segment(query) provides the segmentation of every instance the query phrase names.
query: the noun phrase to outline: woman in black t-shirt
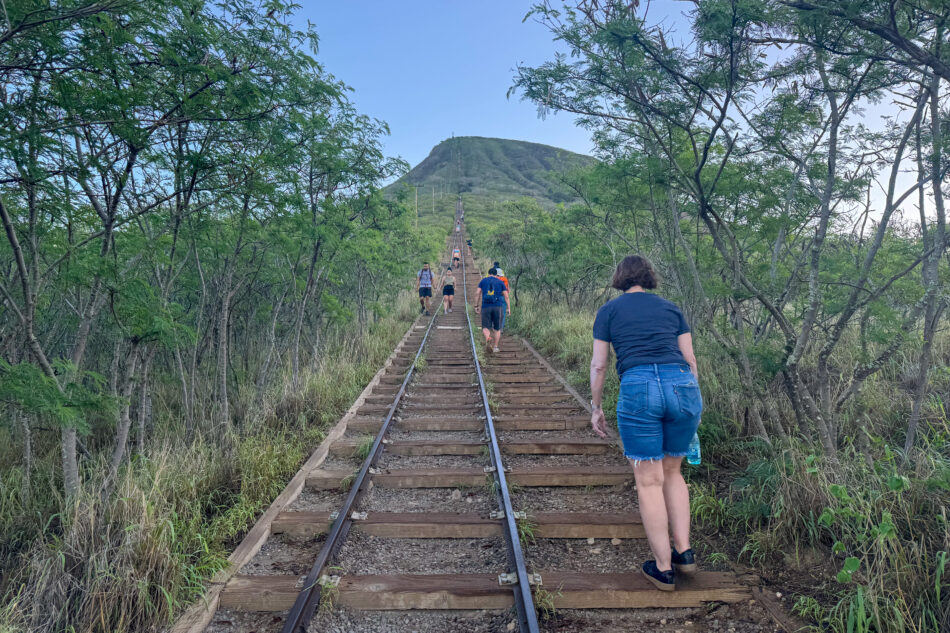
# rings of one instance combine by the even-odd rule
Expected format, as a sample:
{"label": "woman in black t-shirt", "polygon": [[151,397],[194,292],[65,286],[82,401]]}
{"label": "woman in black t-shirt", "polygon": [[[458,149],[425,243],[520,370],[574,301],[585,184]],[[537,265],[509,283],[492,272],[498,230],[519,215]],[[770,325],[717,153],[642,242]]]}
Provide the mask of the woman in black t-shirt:
{"label": "woman in black t-shirt", "polygon": [[[644,562],[643,573],[660,590],[674,590],[674,573],[690,574],[696,570],[695,559],[689,543],[689,504],[688,489],[680,471],[680,465],[699,423],[702,405],[696,364],[689,327],[678,307],[669,301],[646,291],[657,288],[657,278],[650,261],[634,254],[623,259],[616,269],[611,285],[625,293],[599,308],[593,330],[594,340],[591,366],[592,428],[599,435],[606,438],[606,423],[601,403],[610,345],[614,347],[621,384],[617,408],[618,428],[626,455],[634,470],[641,516],[655,560]],[[669,545],[672,532],[674,549]]]}

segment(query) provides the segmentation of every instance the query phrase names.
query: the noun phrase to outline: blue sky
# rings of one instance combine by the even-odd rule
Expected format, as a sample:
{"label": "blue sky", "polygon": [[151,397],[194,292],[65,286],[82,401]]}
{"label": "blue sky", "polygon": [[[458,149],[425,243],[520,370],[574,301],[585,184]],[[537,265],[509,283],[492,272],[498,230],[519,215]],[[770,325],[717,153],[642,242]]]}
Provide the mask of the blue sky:
{"label": "blue sky", "polygon": [[573,118],[565,114],[551,114],[544,120],[538,119],[536,105],[505,96],[518,63],[537,65],[552,58],[556,48],[547,29],[531,20],[521,23],[532,3],[520,0],[304,0],[296,15],[301,27],[312,21],[321,39],[317,57],[328,71],[355,89],[351,97],[361,112],[388,122],[392,134],[385,142],[387,154],[400,156],[414,165],[424,159],[434,145],[448,137],[470,135],[499,137],[539,142],[582,153],[593,151],[588,131],[575,127]]}

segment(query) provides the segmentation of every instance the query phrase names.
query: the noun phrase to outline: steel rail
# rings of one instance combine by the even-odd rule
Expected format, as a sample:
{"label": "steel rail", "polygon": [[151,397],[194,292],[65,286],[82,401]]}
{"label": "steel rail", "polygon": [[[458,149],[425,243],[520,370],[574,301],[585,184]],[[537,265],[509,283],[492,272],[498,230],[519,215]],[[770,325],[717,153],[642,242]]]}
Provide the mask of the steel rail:
{"label": "steel rail", "polygon": [[[528,573],[523,552],[521,548],[519,533],[509,491],[484,379],[477,352],[477,348],[468,307],[467,294],[467,283],[465,267],[465,257],[463,252],[462,263],[463,295],[473,357],[486,418],[485,424],[498,488],[498,493],[504,515],[505,532],[508,550],[509,565],[515,568],[517,583],[512,587],[519,621],[521,633],[539,633],[539,625]],[[461,207],[461,199],[456,208]]]}
{"label": "steel rail", "polygon": [[436,318],[441,302],[431,318],[415,356],[381,426],[370,451],[354,481],[346,498],[311,569],[282,629],[282,633],[305,633],[306,626],[312,618],[320,602],[322,591],[322,587],[319,582],[322,570],[335,557],[343,543],[352,525],[352,511],[365,492],[371,468],[377,463],[384,445],[383,441],[397,408],[406,392],[407,388]]}

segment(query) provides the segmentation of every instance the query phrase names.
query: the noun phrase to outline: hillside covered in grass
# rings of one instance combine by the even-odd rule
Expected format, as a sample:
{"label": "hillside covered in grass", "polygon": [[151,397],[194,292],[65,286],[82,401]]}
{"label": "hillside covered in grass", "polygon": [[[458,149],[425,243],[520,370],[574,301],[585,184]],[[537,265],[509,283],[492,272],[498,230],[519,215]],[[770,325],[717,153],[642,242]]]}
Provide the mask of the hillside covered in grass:
{"label": "hillside covered in grass", "polygon": [[453,210],[458,193],[462,194],[467,208],[500,209],[502,203],[526,197],[534,198],[545,208],[576,200],[576,194],[562,182],[565,176],[574,170],[592,165],[596,162],[594,158],[547,145],[522,141],[470,136],[447,139],[434,147],[427,158],[385,189],[388,194],[408,193],[410,205],[415,203],[415,191],[411,188],[418,187],[418,201],[420,218]]}

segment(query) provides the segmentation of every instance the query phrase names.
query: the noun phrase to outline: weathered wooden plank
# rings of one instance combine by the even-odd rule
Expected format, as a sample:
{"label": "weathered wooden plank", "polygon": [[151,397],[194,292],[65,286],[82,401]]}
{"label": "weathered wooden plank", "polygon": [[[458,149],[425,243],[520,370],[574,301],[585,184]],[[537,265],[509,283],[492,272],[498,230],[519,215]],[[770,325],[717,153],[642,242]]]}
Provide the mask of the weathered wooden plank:
{"label": "weathered wooden plank", "polygon": [[[354,520],[352,527],[355,531],[386,538],[487,538],[502,535],[502,521],[473,513],[385,512],[370,512],[365,519]],[[284,512],[272,523],[272,532],[276,534],[280,533],[300,537],[313,537],[328,531],[330,524],[330,512]]]}
{"label": "weathered wooden plank", "polygon": [[493,417],[497,429],[502,430],[557,430],[586,428],[589,424],[589,418],[579,416],[573,417],[556,416],[546,417],[529,417],[501,415]]}
{"label": "weathered wooden plank", "polygon": [[346,483],[356,472],[356,470],[330,469],[315,469],[306,477],[306,484],[308,488],[315,489],[331,490],[336,489],[347,489]]}
{"label": "weathered wooden plank", "polygon": [[[562,414],[566,411],[575,414],[582,414],[587,412],[571,401],[563,402],[554,402],[548,403],[542,402],[510,403],[507,398],[503,402],[493,407],[492,411],[498,415],[507,414],[516,414],[520,412],[529,415],[549,413],[553,413]],[[538,397],[542,397],[539,393]]]}
{"label": "weathered wooden plank", "polygon": [[[585,428],[590,422],[585,418],[579,417],[567,419],[563,418],[525,417],[505,417],[494,418],[496,429],[500,431],[560,430]],[[399,429],[410,431],[480,431],[484,429],[484,421],[472,418],[419,416],[402,418],[396,422]],[[376,434],[382,423],[382,418],[361,417],[353,420],[349,425],[349,430],[356,433]]]}
{"label": "weathered wooden plank", "polygon": [[616,449],[615,445],[610,441],[597,438],[567,439],[555,438],[521,439],[507,439],[502,436],[500,444],[503,453],[514,454],[604,454]]}
{"label": "weathered wooden plank", "polygon": [[[560,609],[625,609],[701,607],[706,602],[740,602],[751,598],[751,591],[738,583],[734,574],[726,572],[701,572],[690,578],[677,578],[676,591],[659,591],[638,572],[618,574],[598,574],[579,572],[541,571],[542,587],[554,601],[554,607]],[[506,609],[513,605],[512,589],[498,584],[498,577],[493,574],[395,574],[391,575],[344,576],[335,590],[335,603],[353,609],[371,610],[390,609]],[[299,576],[276,576],[234,576],[221,593],[220,606],[238,611],[287,611],[302,588]]]}
{"label": "weathered wooden plank", "polygon": [[570,417],[581,415],[585,415],[585,421],[590,419],[583,410],[571,404],[566,405],[545,405],[534,407],[522,405],[496,406],[492,408],[492,413],[496,417],[536,418],[555,417],[559,418]]}
{"label": "weathered wooden plank", "polygon": [[382,513],[368,513],[367,519],[354,521],[354,529],[375,536],[393,538],[487,538],[502,535],[502,526],[500,521],[473,513],[450,513],[410,512],[404,513],[388,512]]}
{"label": "weathered wooden plank", "polygon": [[523,372],[493,376],[492,372],[488,372],[489,378],[496,382],[503,382],[506,384],[527,384],[548,385],[553,383],[551,376],[538,373]]}
{"label": "weathered wooden plank", "polygon": [[536,394],[515,395],[505,394],[500,399],[503,405],[536,404],[573,403],[572,397],[566,393],[554,393],[548,394],[534,393]]}
{"label": "weathered wooden plank", "polygon": [[450,396],[459,394],[460,390],[471,390],[473,391],[477,389],[477,384],[473,382],[431,384],[427,383],[420,383],[416,382],[411,385],[411,391],[414,397],[422,395],[432,396],[445,395]]}
{"label": "weathered wooden plank", "polygon": [[750,599],[751,594],[748,588],[739,584],[734,574],[727,572],[701,572],[690,578],[682,576],[677,579],[676,590],[664,592],[657,589],[638,572],[606,574],[574,572],[540,571],[544,590],[552,596],[555,608],[576,608],[580,609],[597,608],[617,609],[646,608],[678,608],[699,607],[708,602],[721,602],[734,603]]}
{"label": "weathered wooden plank", "polygon": [[[413,382],[416,386],[421,385],[436,385],[441,388],[450,387],[456,384],[463,385],[470,385],[472,381],[463,374],[459,375],[430,376],[423,380],[417,379]],[[384,377],[379,381],[384,385],[400,385],[405,378],[404,374]]]}
{"label": "weathered wooden plank", "polygon": [[546,486],[559,487],[564,486],[617,485],[633,479],[633,470],[627,466],[617,467],[543,467],[510,469],[507,473],[508,481],[512,484],[529,487]]}
{"label": "weathered wooden plank", "polygon": [[240,611],[274,612],[287,611],[293,606],[297,596],[302,589],[302,580],[299,576],[283,575],[271,576],[235,576],[226,584],[220,596],[219,607]]}
{"label": "weathered wooden plank", "polygon": [[344,576],[338,587],[337,604],[355,609],[370,610],[413,609],[507,609],[514,605],[512,588],[500,585],[496,574],[444,574],[416,575],[403,574],[386,576]]}
{"label": "weathered wooden plank", "polygon": [[[527,487],[546,486],[560,487],[565,486],[612,485],[621,484],[633,478],[632,469],[626,466],[610,467],[573,467],[540,467],[511,469],[507,473],[508,481],[514,484]],[[403,469],[392,469],[373,475],[373,482],[376,486],[394,488],[438,488],[485,485],[487,475],[481,468],[407,468]],[[350,470],[332,469],[320,469],[312,472],[306,481],[309,487],[317,489],[340,489],[352,474]]]}
{"label": "weathered wooden plank", "polygon": [[276,534],[285,534],[290,536],[307,538],[326,533],[331,525],[330,512],[290,511],[280,513],[271,526],[271,533]]}
{"label": "weathered wooden plank", "polygon": [[551,384],[512,384],[498,383],[493,385],[493,392],[501,398],[508,395],[530,395],[537,394],[550,395],[563,393],[563,388],[557,385]]}

